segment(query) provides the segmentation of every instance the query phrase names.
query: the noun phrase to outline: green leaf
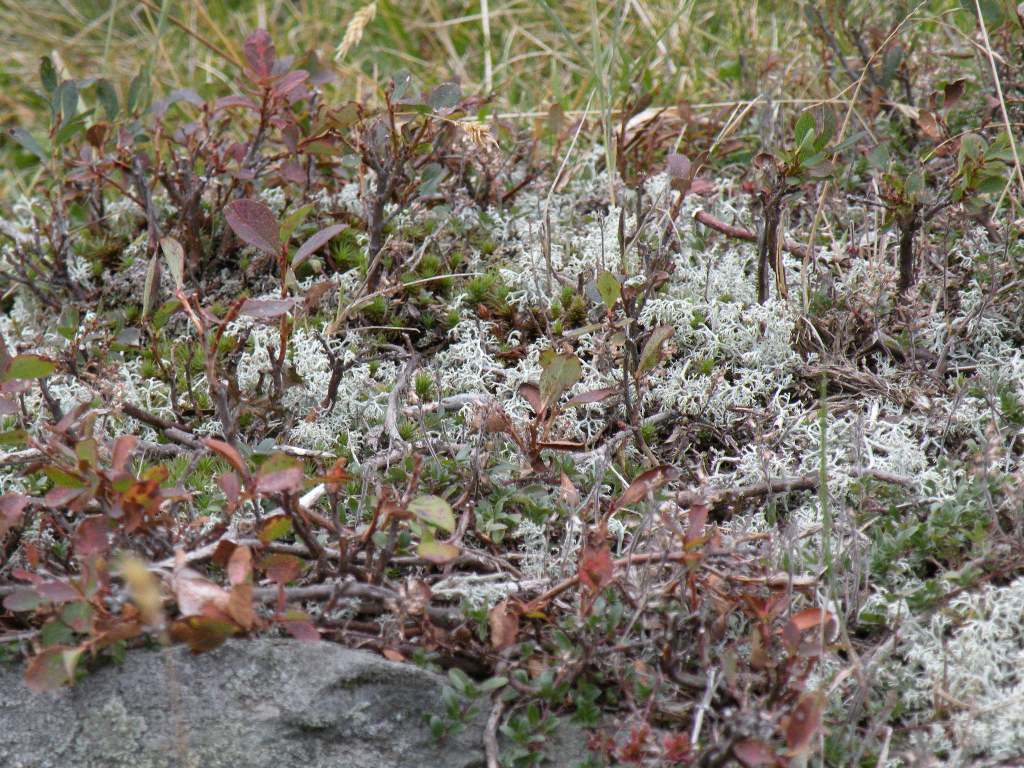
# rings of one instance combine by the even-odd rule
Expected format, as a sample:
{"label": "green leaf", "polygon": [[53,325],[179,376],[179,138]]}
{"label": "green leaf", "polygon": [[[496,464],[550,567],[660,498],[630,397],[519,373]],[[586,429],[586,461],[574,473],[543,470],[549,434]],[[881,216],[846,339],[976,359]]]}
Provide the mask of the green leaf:
{"label": "green leaf", "polygon": [[576,355],[569,353],[564,353],[551,356],[543,368],[539,383],[542,406],[548,408],[557,401],[562,394],[578,382],[582,376],[582,366]]}
{"label": "green leaf", "polygon": [[815,127],[815,122],[813,114],[806,110],[798,119],[795,128],[795,144],[798,150],[800,149],[813,138],[813,134]]}
{"label": "green leaf", "polygon": [[183,285],[184,273],[184,261],[185,257],[183,247],[180,242],[170,236],[166,236],[160,239],[161,249],[166,260],[177,289],[181,290]]}
{"label": "green leaf", "polygon": [[674,335],[674,326],[664,325],[656,328],[652,332],[641,353],[637,367],[636,374],[637,378],[655,367],[660,360],[662,345]]}
{"label": "green leaf", "polygon": [[3,602],[3,607],[7,610],[14,612],[34,611],[44,600],[33,590],[29,588],[18,589],[6,596]]}
{"label": "green leaf", "polygon": [[172,298],[162,304],[156,311],[153,316],[152,322],[154,328],[159,329],[163,327],[174,313],[181,307],[181,303],[177,298]]}
{"label": "green leaf", "polygon": [[0,446],[24,445],[27,441],[28,435],[24,429],[16,429],[6,432],[0,433]]}
{"label": "green leaf", "polygon": [[143,68],[131,81],[126,102],[126,108],[129,113],[133,113],[138,108],[140,111],[144,106],[148,98],[149,90],[149,75],[147,66]]}
{"label": "green leaf", "polygon": [[459,548],[454,545],[430,539],[421,541],[417,547],[417,554],[422,558],[439,565],[444,565],[454,560],[459,556],[460,552]]}
{"label": "green leaf", "polygon": [[606,270],[599,273],[596,279],[596,286],[603,302],[609,311],[613,309],[615,304],[621,295],[621,286],[618,280],[613,273]]}
{"label": "green leaf", "polygon": [[40,79],[44,89],[48,95],[52,95],[58,86],[59,80],[57,72],[51,60],[47,55],[40,58]]}
{"label": "green leaf", "polygon": [[314,208],[310,203],[299,208],[287,216],[282,222],[280,228],[280,238],[281,242],[288,242],[295,230],[305,219]]}
{"label": "green leaf", "polygon": [[78,107],[79,97],[77,85],[74,80],[67,80],[61,83],[54,95],[59,107],[63,123],[70,121],[76,116]]}
{"label": "green leaf", "polygon": [[427,100],[431,109],[435,111],[439,111],[451,108],[458,104],[462,96],[459,84],[453,81],[449,81],[439,85],[430,92]]}
{"label": "green leaf", "polygon": [[84,601],[76,601],[65,604],[62,608],[60,614],[61,621],[76,632],[81,633],[88,633],[94,613],[92,606],[88,603]]}
{"label": "green leaf", "polygon": [[36,379],[43,378],[52,374],[57,368],[56,362],[36,354],[21,354],[14,357],[2,377],[2,381]]}
{"label": "green leaf", "polygon": [[109,80],[101,78],[96,83],[96,95],[105,112],[108,121],[115,120],[119,112],[119,99],[115,88]]}
{"label": "green leaf", "polygon": [[27,687],[36,692],[43,692],[57,689],[63,685],[73,682],[78,661],[83,652],[82,648],[68,648],[60,646],[45,649],[39,654],[32,658],[26,670],[24,678]]}
{"label": "green leaf", "polygon": [[43,468],[43,473],[53,482],[55,486],[65,488],[83,488],[87,485],[81,478],[55,466],[48,466]]}
{"label": "green leaf", "polygon": [[434,495],[423,495],[415,498],[409,502],[408,511],[412,513],[420,520],[450,533],[455,530],[455,521],[453,512],[449,504],[441,497]]}
{"label": "green leaf", "polygon": [[158,282],[159,264],[156,254],[153,254],[150,258],[144,283],[142,316],[146,318],[149,314],[156,296],[156,290]]}
{"label": "green leaf", "polygon": [[34,137],[23,128],[17,127],[10,130],[9,134],[18,144],[44,162],[48,159],[48,154]]}
{"label": "green leaf", "polygon": [[285,537],[291,533],[293,527],[292,520],[286,515],[275,515],[264,520],[259,529],[258,536],[259,540],[264,544],[268,544],[272,541]]}

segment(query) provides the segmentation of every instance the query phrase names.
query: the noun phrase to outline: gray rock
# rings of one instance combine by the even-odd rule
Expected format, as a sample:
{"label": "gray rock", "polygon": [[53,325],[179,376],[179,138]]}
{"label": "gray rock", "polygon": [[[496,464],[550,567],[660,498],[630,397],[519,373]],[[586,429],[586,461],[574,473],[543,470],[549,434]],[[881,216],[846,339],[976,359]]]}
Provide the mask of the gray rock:
{"label": "gray rock", "polygon": [[[441,692],[445,679],[410,665],[392,663],[378,656],[328,643],[304,643],[291,640],[263,639],[231,642],[213,652],[194,656],[183,648],[129,652],[123,665],[110,665],[88,675],[74,687],[37,695],[21,683],[19,668],[0,667],[0,767],[13,768],[399,768],[437,765],[447,768],[478,768],[485,764],[482,737],[486,711],[461,732],[439,743],[431,735],[424,714],[442,712]],[[573,766],[585,756],[585,736],[569,726],[561,727],[544,751],[553,766]]]}

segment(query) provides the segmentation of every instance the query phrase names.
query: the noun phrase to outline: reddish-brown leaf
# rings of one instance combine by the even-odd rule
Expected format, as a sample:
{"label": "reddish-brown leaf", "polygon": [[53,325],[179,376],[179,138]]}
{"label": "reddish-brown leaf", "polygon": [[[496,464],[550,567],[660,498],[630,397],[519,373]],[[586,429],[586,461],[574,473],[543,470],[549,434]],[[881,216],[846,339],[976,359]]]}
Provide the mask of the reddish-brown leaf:
{"label": "reddish-brown leaf", "polygon": [[516,642],[519,626],[519,618],[520,614],[518,606],[511,604],[507,598],[495,605],[488,613],[488,622],[490,630],[490,639],[492,647],[499,651],[512,645]]}
{"label": "reddish-brown leaf", "polygon": [[229,600],[226,606],[226,612],[241,628],[247,631],[253,628],[257,621],[256,615],[253,606],[253,588],[251,583],[241,583],[235,585],[231,588]]}
{"label": "reddish-brown leaf", "polygon": [[564,404],[563,411],[573,406],[600,402],[615,394],[619,391],[617,387],[609,387],[588,391],[572,397]]}
{"label": "reddish-brown leaf", "polygon": [[258,563],[259,569],[265,572],[268,578],[277,584],[284,585],[295,580],[301,573],[306,563],[297,556],[281,553],[271,553],[261,558]]}
{"label": "reddish-brown leaf", "polygon": [[614,565],[611,555],[610,548],[607,542],[603,541],[596,546],[588,542],[583,548],[579,568],[579,574],[580,582],[589,589],[591,593],[596,594],[611,582],[614,576]]}
{"label": "reddish-brown leaf", "polygon": [[284,514],[269,516],[263,520],[259,527],[257,535],[262,544],[266,544],[289,534],[292,530],[293,525],[290,517]]}
{"label": "reddish-brown leaf", "polygon": [[406,657],[399,651],[389,648],[384,648],[381,652],[384,657],[393,662],[401,663],[406,661]]}
{"label": "reddish-brown leaf", "polygon": [[248,36],[244,43],[243,50],[247,64],[254,74],[260,79],[264,79],[270,76],[276,59],[276,53],[274,44],[268,32],[262,29],[257,29]]}
{"label": "reddish-brown leaf", "polygon": [[252,558],[251,551],[248,546],[238,546],[234,550],[230,557],[228,564],[227,571],[229,583],[233,585],[238,585],[247,583],[251,581],[252,569]]}
{"label": "reddish-brown leaf", "polygon": [[275,621],[278,623],[295,638],[304,641],[315,642],[320,640],[320,634],[316,627],[305,612],[298,610],[292,610],[284,614],[275,617]]}
{"label": "reddish-brown leaf", "polygon": [[689,545],[699,540],[703,535],[709,512],[707,504],[701,503],[691,505],[688,514],[688,526],[685,534],[684,545]]}
{"label": "reddish-brown leaf", "polygon": [[775,762],[775,754],[767,744],[762,741],[754,739],[749,739],[733,744],[733,756],[746,768],[760,768],[760,766],[770,765]]}
{"label": "reddish-brown leaf", "polygon": [[218,485],[224,493],[226,498],[231,505],[237,504],[241,492],[241,488],[238,476],[235,472],[225,472],[218,476],[217,481]]}
{"label": "reddish-brown leaf", "polygon": [[238,628],[234,623],[223,618],[208,616],[188,616],[172,623],[170,627],[171,638],[178,642],[185,642],[193,653],[199,653],[216,649],[228,639],[238,633]]}
{"label": "reddish-brown leaf", "polygon": [[250,199],[240,199],[230,202],[224,209],[225,217],[231,228],[242,241],[272,256],[278,255],[281,247],[279,240],[279,224],[271,210],[262,202]]}
{"label": "reddish-brown leaf", "polygon": [[271,494],[289,492],[295,492],[302,489],[304,482],[304,473],[302,467],[290,467],[257,476],[256,489],[258,493]]}
{"label": "reddish-brown leaf", "polygon": [[239,315],[264,320],[276,319],[286,314],[302,303],[302,299],[293,297],[278,299],[246,299],[239,310]]}
{"label": "reddish-brown leaf", "polygon": [[81,599],[81,593],[67,582],[56,580],[44,582],[36,585],[35,589],[38,594],[47,601],[59,604]]}
{"label": "reddish-brown leaf", "polygon": [[292,266],[295,270],[307,259],[330,240],[345,229],[345,225],[337,224],[325,228],[313,235],[302,244],[293,257]]}
{"label": "reddish-brown leaf", "polygon": [[0,497],[0,541],[8,531],[21,523],[23,513],[29,502],[29,497],[23,494],[17,493],[7,493]]}
{"label": "reddish-brown leaf", "polygon": [[787,746],[792,754],[798,754],[807,749],[820,726],[823,698],[820,693],[814,692],[802,696],[788,717],[783,720],[784,734]]}
{"label": "reddish-brown leaf", "polygon": [[76,528],[73,540],[75,554],[79,557],[84,557],[94,554],[103,554],[109,549],[109,522],[105,515],[95,515],[83,519]]}
{"label": "reddish-brown leaf", "polygon": [[531,406],[537,416],[542,415],[543,407],[539,387],[535,384],[531,382],[525,382],[518,387],[518,394],[526,400]]}
{"label": "reddish-brown leaf", "polygon": [[112,469],[115,473],[124,471],[130,457],[138,442],[138,438],[133,435],[122,435],[115,440],[112,450]]}
{"label": "reddish-brown leaf", "polygon": [[46,649],[31,659],[26,669],[24,680],[27,687],[36,692],[51,691],[74,682],[76,666],[79,658],[84,651],[80,648],[71,648],[64,646],[53,646]]}
{"label": "reddish-brown leaf", "polygon": [[612,506],[612,510],[635,503],[646,498],[648,494],[659,488],[678,473],[676,469],[668,465],[664,465],[645,471],[635,478],[626,490]]}
{"label": "reddish-brown leaf", "polygon": [[204,438],[202,442],[208,448],[218,454],[223,458],[243,477],[248,477],[249,475],[247,466],[241,456],[235,448],[226,442],[213,438]]}

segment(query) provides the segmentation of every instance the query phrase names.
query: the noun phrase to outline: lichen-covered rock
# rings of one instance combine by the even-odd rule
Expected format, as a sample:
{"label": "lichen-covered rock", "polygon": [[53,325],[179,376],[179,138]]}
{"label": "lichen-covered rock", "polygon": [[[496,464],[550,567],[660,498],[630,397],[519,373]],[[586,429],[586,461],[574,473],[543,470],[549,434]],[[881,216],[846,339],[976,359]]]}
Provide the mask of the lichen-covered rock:
{"label": "lichen-covered rock", "polygon": [[[425,720],[428,713],[441,714],[442,678],[424,670],[332,644],[270,639],[232,642],[211,653],[193,656],[184,648],[130,652],[122,665],[105,667],[82,679],[75,687],[38,695],[23,686],[17,668],[0,668],[0,767],[9,768],[380,768],[439,765],[448,768],[474,768],[485,764],[482,734],[487,713],[481,710],[469,726],[442,742],[435,741]],[[583,733],[565,726],[544,749],[552,765],[573,766],[586,755]]]}

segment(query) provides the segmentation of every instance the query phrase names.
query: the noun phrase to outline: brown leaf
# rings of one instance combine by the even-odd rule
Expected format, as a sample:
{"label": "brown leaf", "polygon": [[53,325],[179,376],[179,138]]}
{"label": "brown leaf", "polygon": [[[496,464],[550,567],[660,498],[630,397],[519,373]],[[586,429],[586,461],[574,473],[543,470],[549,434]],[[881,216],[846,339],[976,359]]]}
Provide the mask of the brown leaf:
{"label": "brown leaf", "polygon": [[291,610],[284,614],[276,616],[274,620],[283,627],[296,639],[308,642],[316,642],[320,640],[320,635],[318,630],[305,612],[298,610]]}
{"label": "brown leaf", "polygon": [[578,491],[564,470],[561,474],[560,487],[560,494],[563,501],[568,507],[575,507],[579,504],[580,496]]}
{"label": "brown leaf", "polygon": [[119,472],[124,471],[128,461],[138,442],[138,438],[133,435],[122,435],[115,440],[112,450],[112,462],[111,467],[114,472]]}
{"label": "brown leaf", "polygon": [[257,477],[256,486],[257,493],[270,494],[289,492],[293,493],[303,489],[305,479],[303,469],[299,467],[290,467],[283,469],[262,474]]}
{"label": "brown leaf", "polygon": [[519,626],[519,619],[520,613],[518,607],[506,599],[495,605],[488,613],[488,622],[490,630],[490,639],[492,647],[499,651],[512,645],[516,642]]}
{"label": "brown leaf", "polygon": [[917,123],[923,134],[928,138],[934,141],[942,140],[943,132],[939,122],[935,114],[929,110],[921,109],[917,119]]}
{"label": "brown leaf", "polygon": [[401,663],[406,661],[406,657],[399,651],[389,648],[384,648],[381,652],[384,657],[393,662]]}

